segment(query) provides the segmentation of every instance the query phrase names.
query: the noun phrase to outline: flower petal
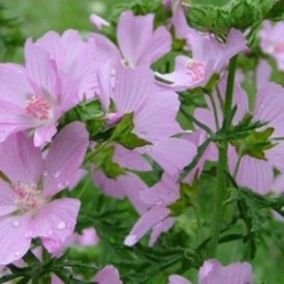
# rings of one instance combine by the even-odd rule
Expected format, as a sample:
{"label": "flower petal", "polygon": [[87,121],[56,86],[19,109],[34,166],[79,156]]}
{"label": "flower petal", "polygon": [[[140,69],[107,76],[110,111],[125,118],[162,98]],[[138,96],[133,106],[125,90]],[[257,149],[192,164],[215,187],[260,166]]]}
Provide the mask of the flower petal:
{"label": "flower petal", "polygon": [[44,165],[44,193],[47,197],[55,194],[64,188],[69,186],[70,180],[74,180],[73,179],[80,167],[83,160],[89,143],[88,138],[88,134],[83,124],[79,122],[75,122],[68,125],[64,128],[61,131],[55,138],[51,145],[46,158]]}

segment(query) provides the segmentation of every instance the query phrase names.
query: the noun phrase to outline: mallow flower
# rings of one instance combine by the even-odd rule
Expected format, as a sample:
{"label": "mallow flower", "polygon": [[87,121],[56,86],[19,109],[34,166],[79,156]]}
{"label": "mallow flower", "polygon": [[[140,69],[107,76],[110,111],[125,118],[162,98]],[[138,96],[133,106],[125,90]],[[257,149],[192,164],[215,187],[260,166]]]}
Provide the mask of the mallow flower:
{"label": "mallow flower", "polygon": [[[116,69],[116,75],[112,78],[104,73],[99,81],[101,84],[101,100],[107,112],[118,121],[126,114],[132,113],[134,126],[132,133],[138,137],[148,142],[148,145],[137,147],[133,149],[127,149],[125,145],[120,145],[114,142],[115,151],[112,160],[122,167],[127,169],[139,171],[150,171],[151,167],[144,158],[145,154],[149,156],[161,166],[167,174],[176,179],[183,168],[194,156],[196,152],[196,146],[191,142],[181,138],[173,137],[183,131],[176,120],[180,104],[176,92],[162,90],[155,85],[153,74],[149,68],[145,67],[141,67],[134,69],[121,67]],[[95,182],[103,189],[105,193],[118,198],[123,198],[126,196],[133,202],[135,207],[140,212],[144,211],[145,207],[139,200],[138,195],[139,189],[148,188],[135,174],[129,172],[114,178],[109,177],[99,169],[96,169]],[[115,110],[111,111],[110,104],[110,100]],[[135,187],[136,191],[127,189]]]}
{"label": "mallow flower", "polygon": [[269,21],[264,21],[262,29],[260,33],[261,43],[260,45],[264,53],[266,53],[272,56],[276,61],[280,70],[284,71],[284,24],[283,22],[279,22],[274,25]]}
{"label": "mallow flower", "polygon": [[126,11],[122,13],[117,26],[117,38],[119,49],[107,38],[99,34],[94,34],[93,37],[95,40],[95,51],[96,59],[104,64],[108,60],[112,59],[114,65],[122,61],[125,65],[131,68],[139,66],[149,66],[171,50],[171,38],[170,34],[165,27],[160,27],[154,29],[154,14],[148,14],[144,16],[135,16],[132,11]]}
{"label": "mallow flower", "polygon": [[141,216],[135,224],[131,231],[125,239],[124,244],[128,246],[132,246],[136,244],[145,234],[151,231],[151,237],[150,235],[149,245],[153,246],[159,237],[161,233],[166,232],[171,229],[174,224],[175,224],[175,220],[171,213],[169,206],[175,203],[179,199],[180,195],[179,188],[179,184],[171,177],[164,174],[161,181],[152,187],[143,189],[139,193],[139,197],[141,201],[143,201],[147,208],[141,215]]}
{"label": "mallow flower", "polygon": [[63,128],[55,138],[48,149],[42,153],[39,148],[34,147],[32,139],[22,132],[12,135],[0,145],[0,157],[1,161],[0,170],[1,175],[0,186],[0,242],[1,248],[0,265],[6,265],[23,257],[29,249],[34,238],[41,239],[43,246],[51,253],[56,254],[64,244],[67,239],[73,233],[81,201],[71,198],[52,199],[55,195],[76,182],[81,173],[80,167],[85,155],[88,144],[88,134],[82,123],[75,122]]}
{"label": "mallow flower", "polygon": [[[199,279],[198,283],[201,284],[252,284],[253,282],[252,267],[249,263],[245,262],[239,262],[233,263],[227,266],[222,266],[217,260],[213,259],[212,260],[208,260],[204,262],[203,266],[199,269]],[[169,278],[169,284],[193,284],[185,278],[178,275],[171,275]]]}
{"label": "mallow flower", "polygon": [[42,146],[51,141],[52,137],[56,134],[58,120],[63,114],[74,106],[79,103],[79,99],[77,86],[74,81],[58,70],[54,62],[46,51],[39,47],[34,45],[28,41],[25,47],[25,54],[26,62],[24,67],[16,64],[0,64],[0,143],[6,140],[10,135],[27,129],[33,136],[35,146]]}
{"label": "mallow flower", "polygon": [[190,57],[183,55],[178,55],[176,58],[174,71],[172,73],[164,74],[156,73],[159,78],[169,83],[164,85],[179,91],[183,91],[187,89],[191,89],[202,86],[205,86],[212,76],[214,74],[219,74],[226,66],[232,57],[246,49],[246,40],[242,32],[234,29],[232,29],[228,34],[226,42],[222,43],[212,34],[199,34],[196,32],[187,36],[190,37],[190,48],[192,52],[192,56]]}
{"label": "mallow flower", "polygon": [[[54,31],[50,31],[45,34],[33,42],[30,38],[27,42],[29,45],[38,47],[42,49],[46,52],[58,71],[68,77],[76,83],[80,99],[91,98],[94,96],[97,85],[97,83],[94,79],[96,75],[97,65],[95,61],[95,56],[93,51],[94,47],[94,41],[90,38],[84,42],[79,32],[75,30],[70,29],[65,31],[62,35]],[[95,18],[95,15],[91,16]]]}

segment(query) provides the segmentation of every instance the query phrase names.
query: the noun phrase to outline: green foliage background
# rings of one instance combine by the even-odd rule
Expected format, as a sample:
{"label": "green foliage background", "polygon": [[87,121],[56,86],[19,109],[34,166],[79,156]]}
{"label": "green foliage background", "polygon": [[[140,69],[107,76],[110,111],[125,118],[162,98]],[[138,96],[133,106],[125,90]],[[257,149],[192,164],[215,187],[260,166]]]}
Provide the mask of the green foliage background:
{"label": "green foliage background", "polygon": [[[79,220],[78,230],[87,226],[96,226],[103,240],[98,248],[83,250],[72,249],[70,253],[73,260],[82,260],[86,263],[96,263],[99,267],[111,262],[119,267],[123,278],[128,279],[126,283],[135,284],[136,275],[140,275],[141,283],[160,284],[166,283],[167,274],[181,269],[181,265],[177,262],[171,262],[176,255],[177,259],[184,252],[182,246],[174,251],[164,250],[164,245],[172,242],[172,237],[178,239],[180,244],[190,247],[194,246],[202,241],[208,233],[200,231],[198,236],[196,230],[199,221],[193,217],[192,209],[179,219],[174,232],[162,238],[158,246],[153,249],[148,249],[145,243],[132,249],[124,248],[122,244],[125,235],[137,218],[137,215],[127,202],[123,202],[104,197],[99,191],[95,189],[90,180],[86,178],[73,193],[69,193],[83,200],[82,213]],[[5,6],[5,15],[15,19],[18,23],[24,39],[30,37],[38,37],[50,30],[62,31],[69,28],[79,29],[83,34],[94,29],[89,22],[89,16],[93,11],[107,18],[110,17],[112,9],[115,4],[129,1],[106,0],[102,1],[90,0],[2,0],[1,4]],[[279,284],[284,283],[284,223],[269,222],[262,225],[258,207],[251,210],[257,215],[255,227],[260,226],[265,232],[257,242],[258,248],[254,262],[255,284]],[[211,214],[210,201],[212,197],[212,177],[209,168],[202,178],[201,186],[196,200],[202,209],[204,215],[201,219],[207,227]],[[231,242],[220,247],[219,257],[225,264],[238,259],[242,260],[243,249],[239,243]],[[23,57],[22,47],[18,46],[14,53],[6,54],[2,61],[21,61]],[[196,0],[191,2],[218,5],[226,4],[228,0]],[[191,269],[186,274],[196,280],[196,270]],[[143,281],[143,275],[150,275],[153,274],[152,280]],[[87,269],[82,271],[87,275],[91,276],[94,272]],[[235,212],[229,212],[226,220]],[[188,257],[188,270],[190,267],[190,257]],[[239,224],[236,228],[243,226]],[[275,232],[272,236],[270,232]]]}

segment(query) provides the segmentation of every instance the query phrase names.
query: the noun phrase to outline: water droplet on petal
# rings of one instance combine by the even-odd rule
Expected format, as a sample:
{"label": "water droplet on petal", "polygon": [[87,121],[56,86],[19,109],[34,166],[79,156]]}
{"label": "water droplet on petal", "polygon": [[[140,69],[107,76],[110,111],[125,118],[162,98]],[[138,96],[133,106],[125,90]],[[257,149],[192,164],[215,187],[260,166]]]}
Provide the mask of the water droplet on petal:
{"label": "water droplet on petal", "polygon": [[13,254],[17,257],[18,257],[22,254],[20,252],[16,252]]}
{"label": "water droplet on petal", "polygon": [[57,184],[57,189],[61,189],[63,185],[60,183]]}
{"label": "water droplet on petal", "polygon": [[51,231],[50,229],[48,232],[48,235],[52,235],[53,233],[52,229]]}
{"label": "water droplet on petal", "polygon": [[20,228],[20,221],[16,220],[15,219],[12,223],[14,227],[18,228],[19,226]]}
{"label": "water droplet on petal", "polygon": [[58,178],[60,175],[61,174],[60,171],[56,171],[54,175],[55,178]]}
{"label": "water droplet on petal", "polygon": [[44,171],[43,174],[43,176],[46,176],[44,177],[48,176],[48,172],[46,171]]}
{"label": "water droplet on petal", "polygon": [[57,224],[57,228],[60,230],[64,230],[66,227],[66,223],[63,221],[61,221],[61,222]]}

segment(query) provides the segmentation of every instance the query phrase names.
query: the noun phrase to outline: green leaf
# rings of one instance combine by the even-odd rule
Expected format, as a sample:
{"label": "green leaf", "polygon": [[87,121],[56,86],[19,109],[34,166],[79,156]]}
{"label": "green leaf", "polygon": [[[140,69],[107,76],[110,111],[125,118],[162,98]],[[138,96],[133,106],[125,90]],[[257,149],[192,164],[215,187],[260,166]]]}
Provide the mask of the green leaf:
{"label": "green leaf", "polygon": [[136,134],[132,133],[133,128],[134,130],[133,113],[129,113],[124,115],[124,116],[121,120],[117,125],[112,135],[111,140],[116,142],[131,150],[135,149],[135,148],[144,146],[148,145],[152,144],[151,143],[143,139],[138,137]]}
{"label": "green leaf", "polygon": [[113,157],[115,149],[115,148],[116,147],[112,146],[105,148],[99,146],[96,150],[96,154],[94,158],[94,160],[96,167],[100,168],[109,178],[113,178],[114,179],[121,175],[125,174],[125,170],[121,167],[115,162],[113,161]]}

